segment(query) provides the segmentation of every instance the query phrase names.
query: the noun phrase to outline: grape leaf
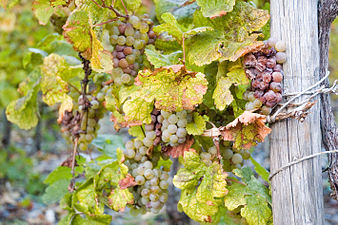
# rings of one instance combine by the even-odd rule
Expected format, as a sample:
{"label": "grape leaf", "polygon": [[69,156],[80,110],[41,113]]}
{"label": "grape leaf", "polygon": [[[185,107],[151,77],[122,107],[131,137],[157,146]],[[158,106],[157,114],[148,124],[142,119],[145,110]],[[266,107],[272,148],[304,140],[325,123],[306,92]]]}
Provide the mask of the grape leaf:
{"label": "grape leaf", "polygon": [[107,225],[111,224],[112,218],[112,216],[110,215],[105,214],[101,215],[87,215],[84,217],[78,214],[77,214],[73,216],[73,218],[69,221],[72,223],[68,223],[64,225],[70,225],[68,224],[75,225],[84,225],[82,224],[91,225]]}
{"label": "grape leaf", "polygon": [[268,189],[254,177],[253,172],[248,168],[244,168],[240,170],[238,169],[234,169],[234,173],[242,178],[245,185],[238,183],[234,183],[228,187],[229,193],[225,196],[224,201],[225,205],[229,210],[233,210],[240,207],[241,214],[247,221],[249,225],[260,225],[271,224],[272,218],[272,212],[270,207],[271,203],[271,198]]}
{"label": "grape leaf", "polygon": [[183,156],[185,151],[189,151],[190,149],[190,148],[194,142],[194,139],[190,136],[189,135],[187,139],[184,143],[177,145],[179,146],[173,146],[167,145],[169,146],[163,146],[161,150],[165,154],[174,158],[178,158],[179,156]]}
{"label": "grape leaf", "polygon": [[194,112],[193,115],[193,120],[192,122],[187,124],[186,127],[187,133],[191,135],[199,135],[203,134],[203,133],[206,128],[206,122],[204,118],[196,112]]}
{"label": "grape leaf", "polygon": [[144,133],[141,126],[135,126],[130,128],[129,127],[128,132],[129,134],[137,139],[142,140],[143,140],[145,136],[144,137]]}
{"label": "grape leaf", "polygon": [[145,55],[146,55],[149,62],[156,68],[158,68],[166,66],[174,65],[178,63],[179,63],[179,58],[183,57],[182,56],[182,51],[176,51],[166,55],[167,54],[162,54],[160,51],[156,50],[154,46],[152,45],[148,45],[145,50]]}
{"label": "grape leaf", "polygon": [[59,111],[59,121],[60,121],[65,111],[71,111],[73,106],[72,98],[66,93],[70,92],[68,83],[75,81],[74,84],[80,82],[80,78],[83,71],[79,68],[74,68],[70,67],[63,57],[55,54],[52,54],[45,58],[44,57],[44,62],[41,68],[42,73],[41,84],[41,90],[43,94],[43,101],[47,104],[51,106],[61,102],[61,105]]}
{"label": "grape leaf", "polygon": [[221,134],[224,140],[230,141],[234,141],[234,148],[239,149],[249,149],[257,144],[257,142],[262,142],[267,135],[271,132],[271,129],[265,125],[266,116],[255,113],[250,112],[246,110],[244,113],[226,126],[220,128]]}
{"label": "grape leaf", "polygon": [[46,188],[45,192],[42,197],[43,202],[46,204],[51,204],[60,201],[67,192],[68,194],[68,190],[69,180],[67,179],[59,179]]}
{"label": "grape leaf", "polygon": [[220,204],[222,204],[220,199],[227,194],[226,183],[225,179],[227,175],[223,172],[221,166],[216,163],[209,167],[202,162],[198,154],[192,151],[188,151],[184,153],[184,157],[179,160],[185,166],[178,171],[173,180],[174,185],[182,190],[181,195],[178,205],[178,209],[183,211],[191,218],[199,222],[211,222],[212,216],[217,214]]}
{"label": "grape leaf", "polygon": [[260,175],[262,179],[269,183],[270,182],[269,179],[269,172],[254,159],[255,158],[250,157],[250,160],[255,167],[254,168],[258,175]]}
{"label": "grape leaf", "polygon": [[47,24],[54,11],[52,7],[50,5],[50,1],[48,0],[34,0],[32,8],[33,8],[34,15],[36,16],[39,21],[40,24],[45,25]]}
{"label": "grape leaf", "polygon": [[154,32],[158,33],[159,34],[165,32],[166,32],[170,35],[171,35],[180,43],[182,43],[183,34],[187,29],[179,24],[175,18],[171,13],[167,12],[167,13],[162,14],[161,18],[165,22],[153,28]]}
{"label": "grape leaf", "polygon": [[227,12],[231,12],[233,9],[234,4],[235,6],[235,0],[197,0],[197,4],[201,7],[201,10],[203,14],[203,16],[213,18],[220,16],[226,15]]}
{"label": "grape leaf", "polygon": [[108,206],[114,210],[117,211],[123,211],[125,208],[127,204],[133,204],[134,202],[134,198],[132,193],[127,189],[115,188],[117,189],[112,190],[108,197]]}
{"label": "grape leaf", "polygon": [[124,5],[125,6],[127,10],[131,11],[135,11],[136,10],[141,6],[142,2],[141,0],[123,0],[124,6],[123,6],[121,0],[115,0],[114,3],[114,7],[115,7],[122,11],[123,13],[125,10]]}
{"label": "grape leaf", "polygon": [[135,181],[134,177],[129,174],[127,174],[125,178],[124,178],[119,181],[119,185],[120,189],[125,189],[136,185],[137,183]]}
{"label": "grape leaf", "polygon": [[207,87],[207,82],[202,73],[196,73],[187,71],[183,65],[172,65],[174,66],[160,68],[154,71],[146,70],[140,72],[137,78],[137,83],[139,88],[135,89],[130,95],[130,99],[125,102],[123,106],[123,111],[125,112],[127,121],[138,120],[147,123],[151,122],[150,114],[153,109],[154,100],[157,109],[162,109],[168,111],[180,111],[184,109],[189,110],[194,109],[195,105],[201,103],[203,99],[203,95],[206,93]]}
{"label": "grape leaf", "polygon": [[72,177],[71,168],[62,166],[60,166],[58,167],[50,173],[44,181],[45,184],[52,184],[57,181],[63,179],[68,180],[68,181],[72,179]]}
{"label": "grape leaf", "polygon": [[[90,56],[91,52],[91,37],[90,30],[89,17],[88,13],[84,10],[82,10],[76,9],[78,10],[74,10],[68,18],[64,26],[63,27],[64,32],[63,34],[68,41],[73,44],[73,46],[75,50],[81,52],[85,52],[86,55]],[[89,58],[91,57],[86,57]]]}
{"label": "grape leaf", "polygon": [[238,85],[248,85],[250,82],[242,68],[232,70],[226,74],[226,77],[224,71],[226,66],[226,62],[221,62],[223,63],[219,63],[219,67],[217,76],[219,77],[217,81],[217,84],[213,94],[213,98],[215,103],[216,108],[222,111],[223,110],[230,104],[233,102],[234,98],[230,90],[230,88],[233,84],[237,86]]}
{"label": "grape leaf", "polygon": [[93,178],[90,178],[77,189],[73,195],[72,200],[72,207],[81,212],[90,215],[94,214],[97,215],[102,215],[104,212],[104,206],[102,202],[98,202],[94,184],[93,182]]}
{"label": "grape leaf", "polygon": [[268,11],[256,9],[248,3],[240,1],[237,1],[233,10],[224,16],[211,19],[203,17],[202,12],[197,10],[194,14],[194,25],[197,27],[210,27],[214,28],[214,31],[201,33],[191,38],[186,41],[187,57],[189,61],[199,66],[211,63],[211,62],[219,59],[222,60],[228,60],[235,61],[244,54],[264,44],[260,41],[256,41],[259,35],[252,32],[258,31],[266,24],[269,19]]}
{"label": "grape leaf", "polygon": [[11,122],[16,124],[22,129],[30,129],[36,126],[38,122],[38,117],[39,113],[38,110],[37,97],[40,86],[40,77],[38,72],[33,71],[27,79],[21,83],[18,91],[25,96],[11,102],[6,109],[6,113],[7,119]]}

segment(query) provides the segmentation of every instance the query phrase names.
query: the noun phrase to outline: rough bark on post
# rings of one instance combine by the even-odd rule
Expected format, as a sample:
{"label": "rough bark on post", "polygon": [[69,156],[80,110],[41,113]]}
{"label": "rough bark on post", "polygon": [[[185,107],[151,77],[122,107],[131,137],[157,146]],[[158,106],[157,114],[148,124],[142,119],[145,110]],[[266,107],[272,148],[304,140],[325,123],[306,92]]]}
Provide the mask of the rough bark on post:
{"label": "rough bark on post", "polygon": [[[318,20],[317,12],[318,0],[271,0],[271,36],[279,40],[285,41],[287,46],[287,61],[284,65],[284,92],[287,93],[301,91],[319,81],[319,67]],[[274,221],[274,225],[302,225],[306,224],[323,225],[323,204],[322,181],[320,161],[320,157],[316,157],[302,162],[292,166],[282,171],[273,177],[271,183]],[[288,119],[277,123],[272,126],[273,133],[270,136],[270,147],[271,171],[272,173],[288,163],[298,159],[321,151],[320,108],[320,99],[317,97],[317,104],[311,109],[309,114],[303,123],[294,119]],[[303,100],[300,97],[298,101]]]}
{"label": "rough bark on post", "polygon": [[[319,9],[318,11],[319,15],[318,27],[319,31],[320,62],[320,76],[321,78],[325,76],[327,72],[329,64],[328,58],[329,46],[329,36],[332,23],[336,17],[338,13],[338,0],[320,0]],[[321,125],[323,144],[326,150],[329,151],[337,149],[338,145],[338,129],[335,122],[335,117],[332,111],[330,99],[330,95],[321,95]],[[329,180],[332,191],[331,195],[334,199],[338,200],[338,153],[328,155],[329,161],[329,165],[328,172]],[[329,81],[327,78],[324,83],[327,88],[329,85]]]}

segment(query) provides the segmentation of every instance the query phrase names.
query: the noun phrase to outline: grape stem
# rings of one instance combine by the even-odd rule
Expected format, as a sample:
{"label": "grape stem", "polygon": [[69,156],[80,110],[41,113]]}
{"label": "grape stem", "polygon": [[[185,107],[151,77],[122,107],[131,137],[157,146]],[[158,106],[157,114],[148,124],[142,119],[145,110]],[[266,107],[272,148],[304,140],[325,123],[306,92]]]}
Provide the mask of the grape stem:
{"label": "grape stem", "polygon": [[126,16],[127,14],[128,16],[128,12],[123,0],[121,0],[121,2],[124,8]]}
{"label": "grape stem", "polygon": [[95,26],[100,26],[113,22],[118,20],[118,18],[114,18],[109,20],[108,20],[104,22],[93,25]]}
{"label": "grape stem", "polygon": [[76,158],[75,160],[76,156],[78,143],[78,138],[76,138],[74,142],[74,145],[72,159],[72,163],[71,167],[72,179],[68,187],[68,190],[71,192],[75,191],[74,190],[75,179],[74,174],[75,176],[74,167],[75,169]]}

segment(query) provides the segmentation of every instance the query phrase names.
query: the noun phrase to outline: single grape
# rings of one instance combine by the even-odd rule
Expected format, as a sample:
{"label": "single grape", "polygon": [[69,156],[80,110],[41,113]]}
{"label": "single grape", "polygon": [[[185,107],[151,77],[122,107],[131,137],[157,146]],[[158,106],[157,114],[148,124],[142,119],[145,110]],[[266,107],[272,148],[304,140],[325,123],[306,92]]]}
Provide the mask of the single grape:
{"label": "single grape", "polygon": [[232,150],[230,149],[225,149],[222,155],[223,155],[224,159],[231,159],[233,155],[234,155]]}
{"label": "single grape", "polygon": [[135,61],[135,56],[133,55],[128,55],[126,58],[126,59],[129,64],[133,64]]}
{"label": "single grape", "polygon": [[159,198],[159,196],[155,194],[150,194],[149,197],[150,200],[153,201],[157,201]]}
{"label": "single grape", "polygon": [[153,168],[153,164],[149,161],[145,161],[143,165],[144,165],[144,167],[148,169],[152,169]]}
{"label": "single grape", "polygon": [[209,148],[208,151],[211,155],[216,155],[217,154],[217,150],[216,146],[213,146]]}
{"label": "single grape", "polygon": [[145,178],[142,176],[138,175],[137,177],[136,175],[135,182],[139,185],[143,185],[145,182]]}
{"label": "single grape", "polygon": [[126,157],[131,159],[135,157],[135,151],[132,149],[127,149],[126,152],[126,154],[127,152]]}
{"label": "single grape", "polygon": [[248,160],[250,157],[251,156],[249,151],[247,150],[241,150],[240,153],[242,156],[244,160]]}
{"label": "single grape", "polygon": [[273,72],[272,75],[273,82],[277,82],[278,83],[282,82],[283,78],[283,74],[280,72]]}
{"label": "single grape", "polygon": [[156,138],[156,134],[155,131],[151,131],[146,133],[146,137],[152,140]]}
{"label": "single grape", "polygon": [[272,109],[273,108],[264,105],[261,109],[261,113],[264,115],[269,115],[271,113]]}
{"label": "single grape", "polygon": [[275,49],[279,52],[283,52],[286,51],[286,43],[285,42],[280,40],[281,41],[277,41],[275,45]]}
{"label": "single grape", "polygon": [[182,128],[186,127],[187,123],[187,119],[183,118],[181,119],[179,119],[177,123],[178,127]]}
{"label": "single grape", "polygon": [[181,144],[185,142],[186,141],[186,137],[182,137],[178,139],[178,143]]}
{"label": "single grape", "polygon": [[163,172],[160,177],[161,180],[168,180],[169,178],[169,174],[167,172]]}
{"label": "single grape", "polygon": [[282,64],[286,62],[286,54],[283,52],[279,52],[276,54],[276,58],[277,62],[278,63]]}
{"label": "single grape", "polygon": [[176,133],[177,129],[178,130],[176,125],[175,124],[171,124],[167,126],[169,127],[167,129],[170,134],[172,134]]}
{"label": "single grape", "polygon": [[126,36],[133,36],[135,32],[135,31],[132,25],[131,24],[127,24],[126,27],[125,32],[124,32]]}
{"label": "single grape", "polygon": [[88,146],[88,145],[84,143],[80,143],[79,145],[79,149],[82,151],[83,151],[87,150]]}
{"label": "single grape", "polygon": [[133,25],[134,28],[139,29],[141,24],[141,23],[140,19],[136,16],[132,15],[134,16],[132,16],[129,18],[129,22]]}
{"label": "single grape", "polygon": [[159,200],[163,203],[165,203],[168,199],[168,194],[166,193],[162,193],[159,198]]}
{"label": "single grape", "polygon": [[117,44],[120,45],[124,45],[126,43],[126,39],[125,36],[119,36],[117,40]]}
{"label": "single grape", "polygon": [[233,155],[231,159],[231,160],[233,163],[234,164],[239,164],[243,162],[243,156],[242,158],[241,154],[237,153]]}
{"label": "single grape", "polygon": [[177,137],[182,138],[186,136],[187,134],[186,129],[184,128],[178,128],[176,133]]}
{"label": "single grape", "polygon": [[130,36],[129,35],[126,39],[126,45],[129,46],[133,46],[133,45],[135,41],[134,37]]}
{"label": "single grape", "polygon": [[170,138],[170,142],[174,144],[176,144],[178,141],[178,137],[175,135],[171,135]]}
{"label": "single grape", "polygon": [[178,121],[178,119],[176,115],[175,114],[171,114],[168,118],[168,122],[171,124],[176,124]]}
{"label": "single grape", "polygon": [[149,30],[149,25],[147,23],[143,22],[140,24],[140,28],[139,28],[141,33],[147,33]]}
{"label": "single grape", "polygon": [[131,79],[130,75],[126,74],[123,74],[121,77],[121,79],[124,84],[128,84],[131,80]]}

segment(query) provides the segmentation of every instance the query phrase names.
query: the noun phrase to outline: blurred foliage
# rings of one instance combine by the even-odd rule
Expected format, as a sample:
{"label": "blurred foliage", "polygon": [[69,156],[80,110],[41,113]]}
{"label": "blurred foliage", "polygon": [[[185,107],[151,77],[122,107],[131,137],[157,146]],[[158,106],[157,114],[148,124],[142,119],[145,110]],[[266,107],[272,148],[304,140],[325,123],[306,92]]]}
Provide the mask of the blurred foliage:
{"label": "blurred foliage", "polygon": [[10,102],[18,97],[17,89],[18,85],[28,74],[27,68],[24,69],[23,60],[28,48],[35,45],[39,41],[48,34],[51,33],[51,26],[41,26],[35,18],[31,9],[32,5],[32,1],[16,1],[16,5],[10,10],[0,7],[0,108],[7,106],[9,102]]}
{"label": "blurred foliage", "polygon": [[37,173],[32,170],[34,164],[33,159],[27,156],[26,152],[23,150],[12,146],[7,149],[0,149],[0,179],[8,180],[17,187],[24,187],[28,194],[34,195],[38,195],[43,193],[45,186],[42,181],[42,177]]}

